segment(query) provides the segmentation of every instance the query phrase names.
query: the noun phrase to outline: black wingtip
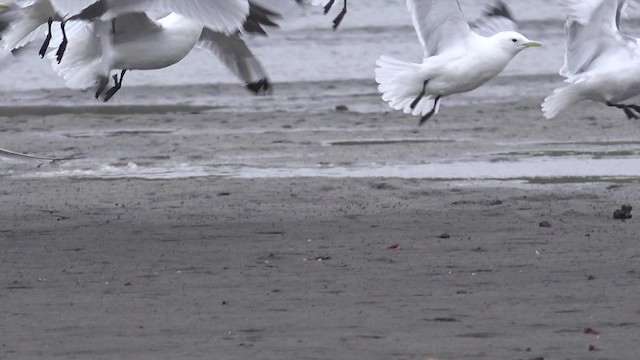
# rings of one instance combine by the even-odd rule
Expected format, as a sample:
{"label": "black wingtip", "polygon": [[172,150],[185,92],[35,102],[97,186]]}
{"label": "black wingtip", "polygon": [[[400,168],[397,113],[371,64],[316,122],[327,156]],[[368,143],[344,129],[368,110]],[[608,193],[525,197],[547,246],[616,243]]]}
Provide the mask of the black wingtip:
{"label": "black wingtip", "polygon": [[282,18],[281,14],[252,2],[249,2],[250,6],[249,10],[249,14],[243,25],[243,29],[248,33],[253,33],[267,36],[267,33],[264,27],[270,27],[279,28],[279,25],[272,19],[280,19]]}
{"label": "black wingtip", "polygon": [[107,10],[103,1],[98,1],[85,8],[79,13],[67,19],[68,20],[94,20],[100,17],[105,14]]}
{"label": "black wingtip", "polygon": [[245,88],[247,89],[256,95],[264,94],[269,93],[271,89],[271,85],[268,79],[264,78],[250,83],[245,84]]}
{"label": "black wingtip", "polygon": [[499,0],[498,1],[484,10],[485,16],[490,17],[503,17],[515,22],[515,18],[513,14],[507,5],[503,1]]}

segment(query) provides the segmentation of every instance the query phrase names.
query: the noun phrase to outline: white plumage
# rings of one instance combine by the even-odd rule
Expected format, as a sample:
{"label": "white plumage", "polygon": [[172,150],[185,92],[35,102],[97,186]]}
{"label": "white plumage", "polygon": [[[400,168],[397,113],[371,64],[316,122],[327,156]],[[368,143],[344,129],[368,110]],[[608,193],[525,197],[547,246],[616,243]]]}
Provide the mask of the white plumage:
{"label": "white plumage", "polygon": [[50,0],[56,10],[66,18],[76,14],[92,5],[101,9],[100,20],[109,20],[128,13],[154,11],[163,11],[176,13],[200,23],[204,26],[216,31],[221,31],[227,33],[233,33],[240,29],[249,13],[249,4],[247,0],[96,0]]}
{"label": "white plumage", "polygon": [[[9,50],[45,34],[45,29],[38,30],[42,25],[46,28],[48,20],[76,19],[65,22],[65,37],[59,27],[53,27],[53,39],[46,41],[40,53],[44,56],[47,44],[57,45],[65,42],[61,51],[54,45],[47,55],[52,61],[52,66],[70,88],[85,89],[98,85],[96,97],[103,93],[108,82],[111,71],[116,69],[131,70],[159,69],[176,63],[181,60],[195,47],[206,49],[213,53],[242,81],[248,89],[256,93],[267,91],[270,84],[260,63],[247,46],[238,32],[246,21],[251,25],[252,31],[264,31],[260,26],[273,26],[270,17],[278,15],[246,0],[142,0],[138,1],[120,0],[31,0],[7,10],[10,16],[7,30],[0,31],[3,46]],[[147,5],[150,9],[173,9],[180,12],[173,12],[157,21],[152,19],[144,12],[133,10]],[[105,95],[106,101],[119,89],[124,71],[113,87]],[[247,17],[242,3],[246,3],[256,17]],[[207,14],[217,13],[209,18]],[[75,11],[76,15],[68,16]]]}
{"label": "white plumage", "polygon": [[[60,63],[57,62],[57,48],[53,48],[48,55],[54,69],[65,81],[68,87],[84,89],[99,84],[96,97],[101,94],[112,70],[116,69],[129,70],[143,70],[164,68],[181,61],[195,46],[210,51],[215,55],[251,90],[257,93],[268,90],[269,85],[265,71],[239,34],[231,35],[205,28],[198,22],[173,13],[156,21],[152,20],[144,13],[132,13],[119,16],[111,21],[98,20],[91,22],[71,21],[67,27],[67,35],[70,45]],[[61,34],[57,34],[52,43],[58,43]],[[113,94],[106,92],[105,100],[109,99]],[[120,77],[115,86],[119,88]]]}
{"label": "white plumage", "polygon": [[563,110],[585,100],[601,101],[609,106],[623,109],[628,118],[638,118],[640,107],[620,103],[640,93],[640,47],[637,39],[620,31],[620,20],[627,5],[627,0],[565,0],[564,4],[568,13],[565,26],[566,32],[566,46],[565,61],[560,71],[561,75],[567,78],[569,85],[556,89],[543,101],[542,108],[544,116],[549,119],[554,117]]}
{"label": "white plumage", "polygon": [[480,86],[501,72],[513,57],[522,50],[528,47],[542,45],[538,42],[531,41],[519,33],[511,31],[503,31],[488,37],[482,36],[473,31],[463,16],[457,0],[407,0],[407,5],[417,34],[424,51],[424,58],[421,64],[409,63],[383,56],[377,62],[376,77],[382,97],[392,108],[414,115],[422,115],[421,124],[438,112],[441,98],[452,94],[470,91]]}

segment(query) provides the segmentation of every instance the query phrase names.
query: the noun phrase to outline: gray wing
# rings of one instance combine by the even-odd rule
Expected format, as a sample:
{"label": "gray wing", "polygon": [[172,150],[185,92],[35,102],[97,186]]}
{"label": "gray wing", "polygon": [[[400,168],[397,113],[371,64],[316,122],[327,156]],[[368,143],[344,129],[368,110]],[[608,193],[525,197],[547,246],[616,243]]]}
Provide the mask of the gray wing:
{"label": "gray wing", "polygon": [[625,6],[626,0],[567,0],[565,4],[569,14],[565,25],[566,35],[566,45],[565,62],[559,73],[563,76],[572,77],[590,69],[597,63],[637,61],[639,47],[636,39],[621,32],[619,25],[622,11]]}
{"label": "gray wing", "polygon": [[482,17],[476,20],[474,24],[471,25],[472,29],[477,33],[484,36],[491,36],[499,32],[506,31],[518,31],[518,24],[510,8],[503,1],[499,0],[493,4],[485,8],[483,11]]}
{"label": "gray wing", "polygon": [[146,32],[155,30],[159,31],[162,28],[144,12],[138,12],[136,13],[129,13],[121,15],[113,19],[112,22],[114,37],[117,37],[124,34],[135,34],[139,32]]}
{"label": "gray wing", "polygon": [[262,6],[252,1],[249,1],[249,14],[243,25],[243,31],[250,33],[255,33],[263,35],[267,35],[265,27],[280,27],[274,20],[282,18],[280,14],[272,10]]}
{"label": "gray wing", "polygon": [[11,50],[19,48],[39,37],[43,37],[46,33],[46,22],[50,16],[57,21],[58,15],[48,2],[42,1],[32,2],[23,2],[5,5],[0,14],[0,38],[2,38],[0,45],[4,50]]}
{"label": "gray wing", "polygon": [[424,50],[424,57],[426,58],[460,46],[465,44],[473,34],[468,24],[463,15],[459,4],[457,0],[407,0],[407,6],[412,18],[415,29]]}
{"label": "gray wing", "polygon": [[196,46],[200,48],[208,50],[218,57],[222,63],[244,83],[247,89],[257,94],[269,91],[271,86],[263,67],[239,34],[228,35],[223,33],[213,31],[205,28]]}
{"label": "gray wing", "polygon": [[[94,0],[94,3],[73,15],[70,19],[90,20],[98,18],[108,20],[127,13],[152,11],[152,10],[173,12],[202,23],[205,26],[217,31],[228,33],[233,33],[240,29],[249,14],[249,4],[247,0],[124,0]],[[70,13],[65,7],[70,7],[74,0],[51,0],[61,13]]]}

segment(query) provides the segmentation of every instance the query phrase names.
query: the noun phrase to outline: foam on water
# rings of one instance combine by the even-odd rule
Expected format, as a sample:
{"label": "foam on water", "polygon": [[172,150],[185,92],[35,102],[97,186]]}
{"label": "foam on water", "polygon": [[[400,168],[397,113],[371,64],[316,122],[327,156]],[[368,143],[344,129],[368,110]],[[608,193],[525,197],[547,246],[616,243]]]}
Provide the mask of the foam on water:
{"label": "foam on water", "polygon": [[227,166],[222,165],[210,166],[181,163],[170,166],[141,166],[132,162],[119,166],[101,165],[96,168],[80,168],[63,165],[37,172],[24,173],[16,176],[21,178],[64,177],[112,179],[118,178],[166,179],[202,177],[249,178],[286,178],[309,177],[344,178],[370,178],[383,177],[448,181],[455,180],[540,180],[556,181],[570,178],[572,182],[587,182],[621,180],[640,181],[640,158],[606,158],[598,159],[582,157],[567,158],[563,157],[539,157],[510,162],[473,161],[418,164],[357,164],[353,166],[337,166],[326,164],[313,167],[261,167],[237,165]]}

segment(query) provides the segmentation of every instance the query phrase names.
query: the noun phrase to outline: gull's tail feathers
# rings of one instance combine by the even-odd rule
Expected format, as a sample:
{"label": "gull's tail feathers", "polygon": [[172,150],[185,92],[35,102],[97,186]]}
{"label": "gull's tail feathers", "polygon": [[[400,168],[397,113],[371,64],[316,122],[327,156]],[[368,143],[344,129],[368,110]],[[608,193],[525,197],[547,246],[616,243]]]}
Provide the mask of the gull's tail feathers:
{"label": "gull's tail feathers", "polygon": [[[426,95],[415,104],[414,103],[422,88],[422,83],[419,64],[406,62],[398,60],[386,56],[382,56],[375,62],[378,66],[375,70],[375,80],[379,84],[378,89],[382,94],[382,99],[386,102],[394,109],[401,110],[405,113],[415,115],[424,115],[433,109],[434,103],[434,96]],[[436,108],[435,113],[439,110]]]}
{"label": "gull's tail feathers", "polygon": [[555,89],[551,95],[545,98],[543,103],[541,106],[544,117],[548,119],[552,119],[563,110],[578,103],[579,102],[585,99],[579,86],[572,84],[559,88]]}
{"label": "gull's tail feathers", "polygon": [[57,15],[49,0],[30,1],[26,7],[20,7],[16,5],[12,5],[2,13],[3,19],[7,23],[7,27],[0,34],[0,47],[6,50],[13,50],[24,46],[38,37],[44,37],[46,34],[46,29],[49,18],[56,19]]}
{"label": "gull's tail feathers", "polygon": [[[47,56],[51,62],[53,70],[64,79],[66,86],[73,89],[85,90],[95,86],[102,79],[107,79],[111,70],[109,66],[111,38],[107,35],[108,29],[102,30],[107,25],[100,21],[91,22],[77,21],[69,21],[66,25],[67,40],[74,45],[68,47],[61,62],[57,61],[57,46],[50,47]],[[61,30],[55,28],[51,44],[60,44],[62,37]]]}

